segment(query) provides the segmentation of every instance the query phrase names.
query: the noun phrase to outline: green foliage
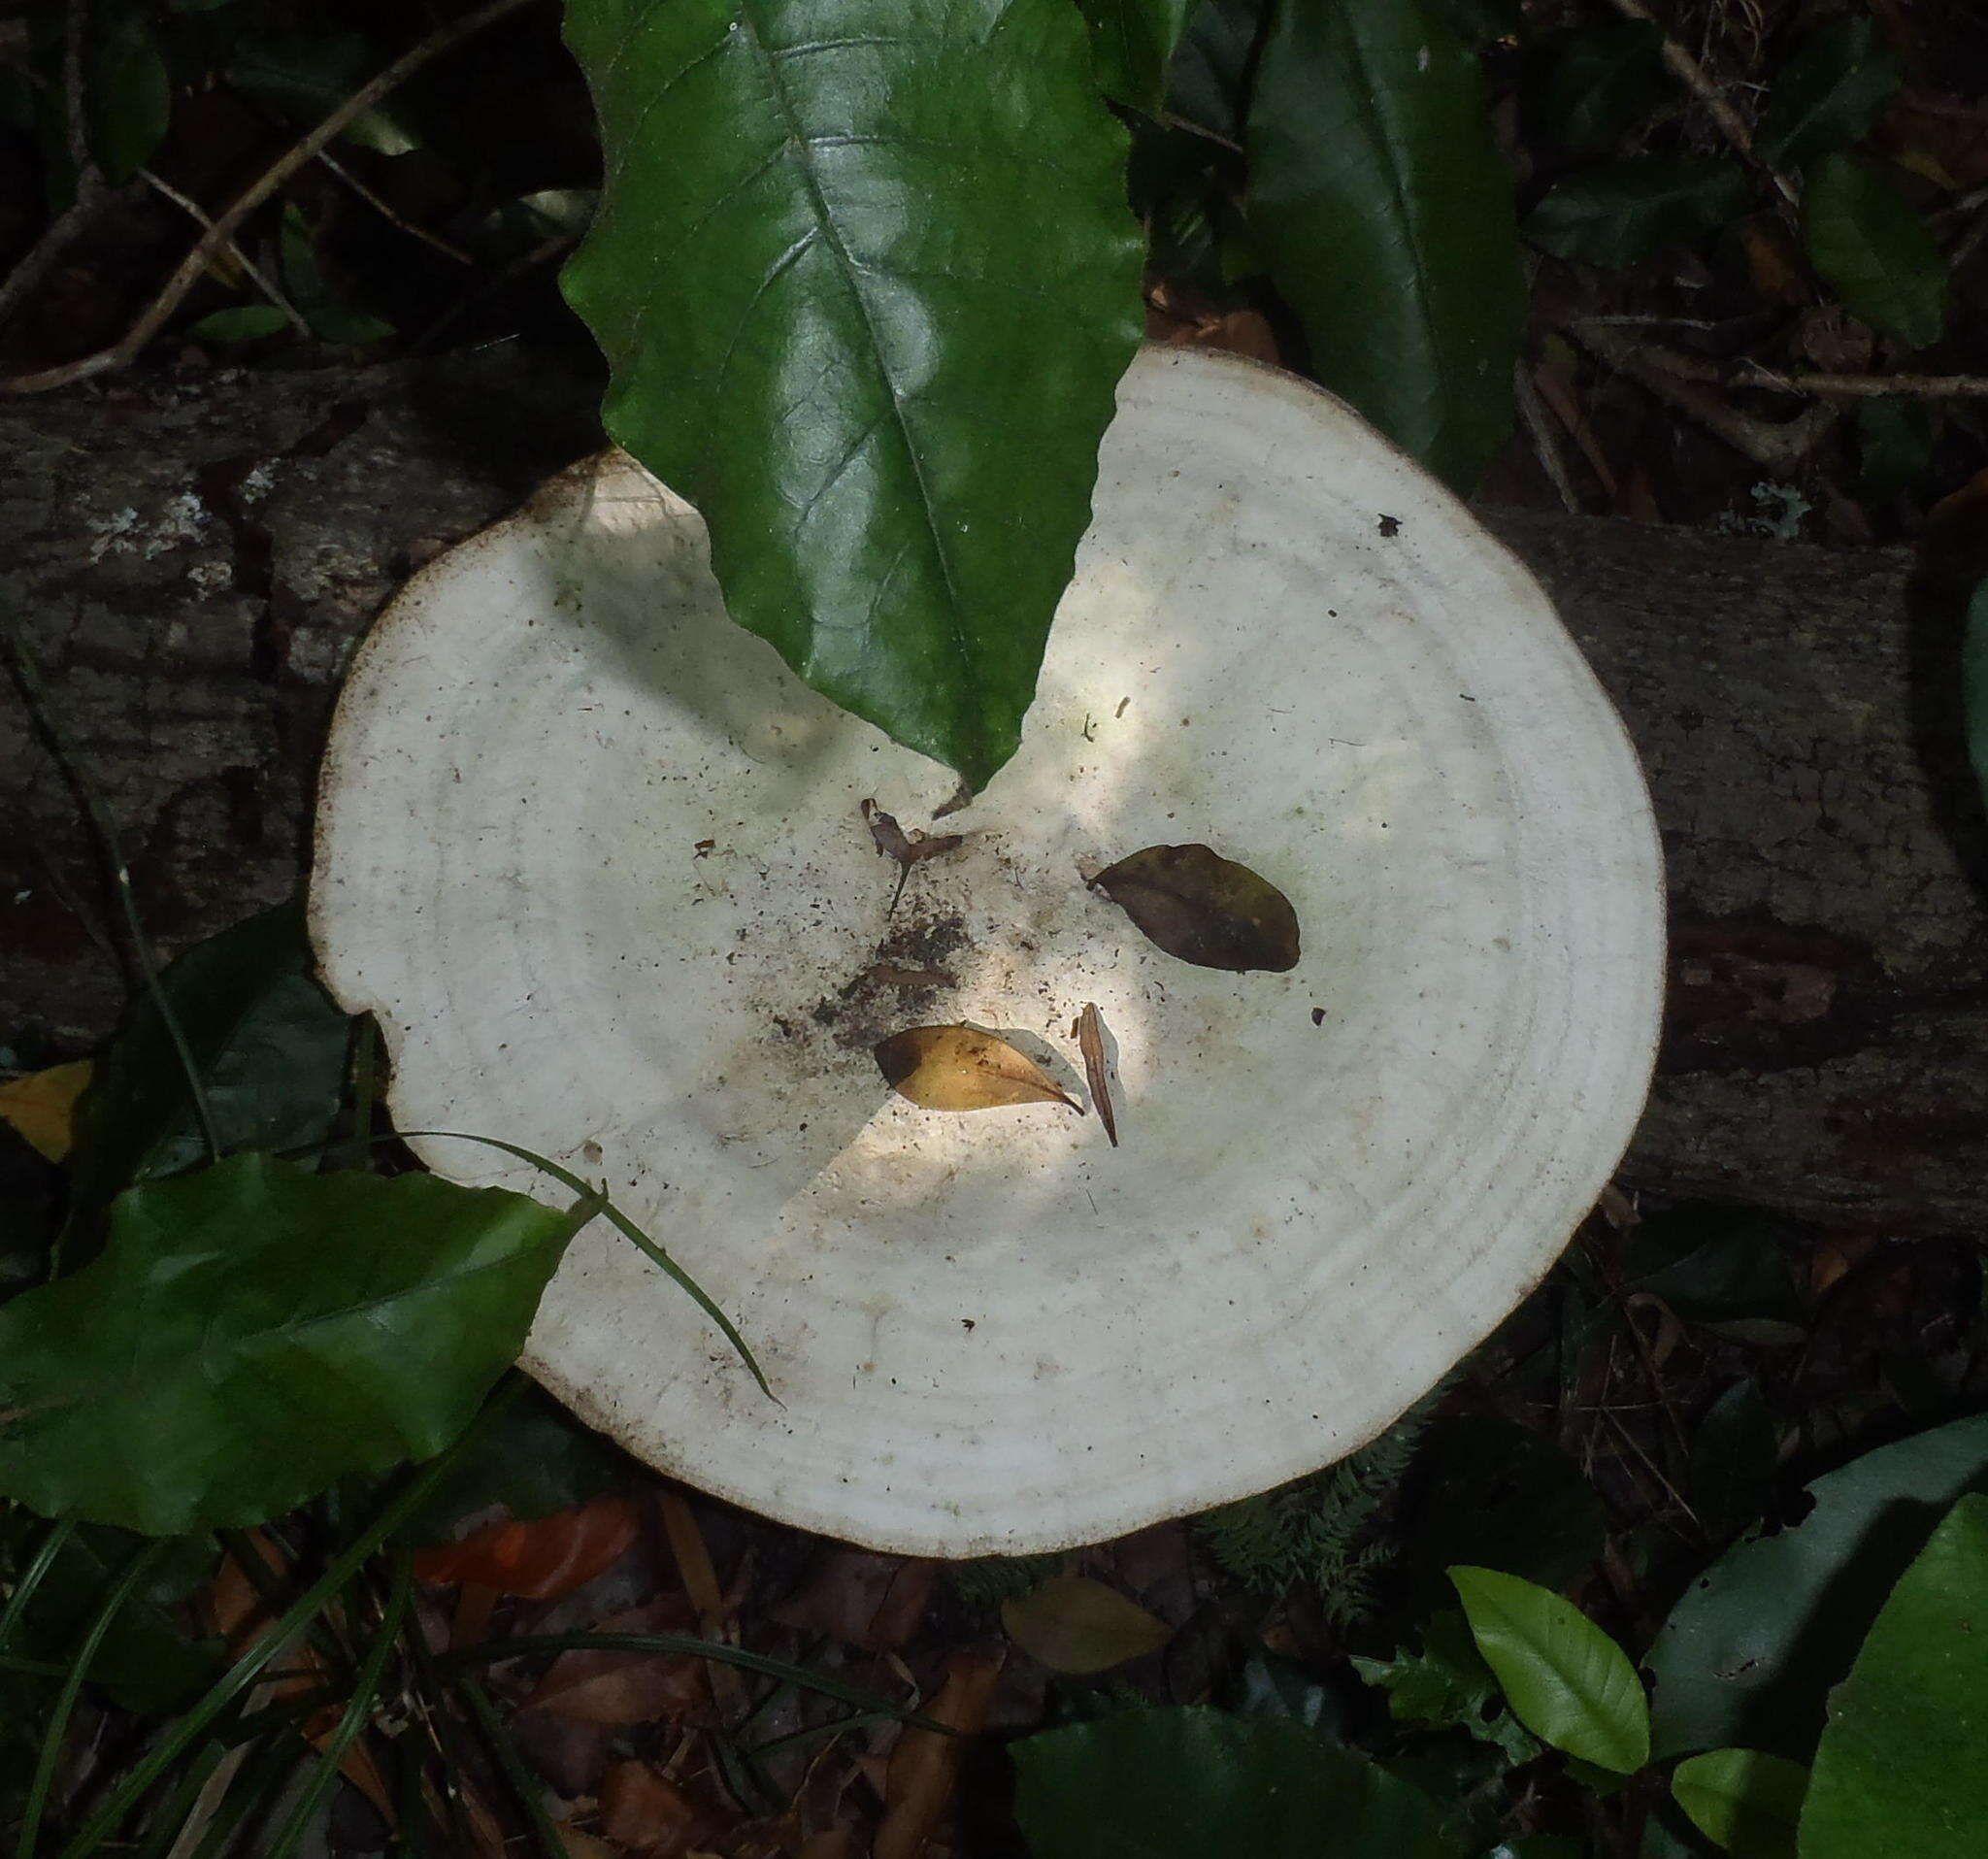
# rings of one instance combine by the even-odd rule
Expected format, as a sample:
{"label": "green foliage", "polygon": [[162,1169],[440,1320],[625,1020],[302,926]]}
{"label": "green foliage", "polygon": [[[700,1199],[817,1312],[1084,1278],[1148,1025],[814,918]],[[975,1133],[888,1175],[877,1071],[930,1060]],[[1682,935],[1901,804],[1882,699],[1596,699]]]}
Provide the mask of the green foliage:
{"label": "green foliage", "polygon": [[1726,1535],[1761,1514],[1778,1460],[1778,1442],[1773,1419],[1756,1381],[1749,1376],[1726,1390],[1708,1409],[1692,1439],[1690,1457],[1692,1506],[1708,1530]]}
{"label": "green foliage", "polygon": [[256,1153],[125,1193],[114,1207],[110,1241],[98,1261],[0,1308],[0,1490],[50,1515],[80,1517],[156,1534],[263,1521],[343,1477],[434,1455],[454,1439],[516,1351],[576,1221],[507,1191],[465,1189],[432,1177],[318,1176]]}
{"label": "green foliage", "polygon": [[1439,1386],[1374,1441],[1325,1471],[1281,1489],[1220,1507],[1199,1519],[1198,1528],[1215,1559],[1236,1579],[1263,1594],[1278,1594],[1302,1582],[1316,1589],[1328,1618],[1343,1627],[1374,1611],[1374,1580],[1396,1553],[1393,1544],[1374,1534],[1377,1514],[1407,1474],[1443,1391]]}
{"label": "green foliage", "polygon": [[1923,491],[1931,476],[1934,462],[1934,425],[1932,413],[1923,401],[1905,396],[1892,395],[1859,399],[1854,415],[1859,449],[1859,488],[1866,497],[1880,500]]}
{"label": "green foliage", "polygon": [[1648,19],[1607,19],[1563,35],[1542,57],[1529,96],[1531,114],[1544,133],[1570,155],[1586,158],[1609,153],[1625,131],[1659,101],[1668,84],[1662,62],[1663,30]]}
{"label": "green foliage", "polygon": [[1612,1640],[1559,1595],[1523,1579],[1489,1569],[1458,1567],[1450,1571],[1479,1651],[1495,1674],[1516,1717],[1541,1740],[1581,1760],[1621,1775],[1640,1768],[1649,1758],[1649,1711],[1643,1690],[1629,1660]]}
{"label": "green foliage", "polygon": [[1078,0],[1090,27],[1097,82],[1107,97],[1148,113],[1159,105],[1166,83],[1168,65],[1195,0]]}
{"label": "green foliage", "polygon": [[1694,241],[1732,223],[1747,210],[1753,186],[1744,169],[1728,158],[1650,154],[1634,156],[1585,169],[1555,183],[1526,216],[1522,229],[1529,242],[1557,257],[1581,260],[1604,268],[1619,268],[1651,256],[1670,245]]}
{"label": "green foliage", "polygon": [[[1660,1298],[1680,1319],[1707,1326],[1730,1340],[1765,1345],[1800,1341],[1804,1311],[1783,1251],[1784,1223],[1758,1210],[1706,1203],[1685,1203],[1650,1217],[1635,1232],[1625,1274],[1631,1288]],[[1793,487],[1764,484],[1753,487],[1761,506],[1779,503],[1783,516],[1753,519],[1779,528],[1795,511]]]}
{"label": "green foliage", "polygon": [[1278,1855],[1278,1859],[1459,1859],[1429,1798],[1385,1769],[1333,1745],[1299,1724],[1273,1718],[1242,1718],[1201,1707],[1126,1711],[1039,1734],[1010,1746],[1017,1776],[1015,1810],[1033,1859],[1206,1859],[1216,1853]]}
{"label": "green foliage", "polygon": [[1317,0],[1280,8],[1262,46],[1245,133],[1250,169],[1245,212],[1276,284],[1305,328],[1313,372],[1405,449],[1455,486],[1470,488],[1508,434],[1512,420],[1511,376],[1525,305],[1509,179],[1490,133],[1481,73],[1475,57],[1413,0]]}
{"label": "green foliage", "polygon": [[1800,1828],[1802,1859],[1866,1859],[1878,1852],[1933,1858],[1988,1851],[1988,1495],[1970,1495],[1955,1505],[1899,1581],[1874,1622],[1846,1681],[1833,1692]]}
{"label": "green foliage", "polygon": [[1924,219],[1878,170],[1857,157],[1837,153],[1820,157],[1807,170],[1802,200],[1802,233],[1806,251],[1819,274],[1853,315],[1915,348],[1938,342],[1946,327],[1947,266]]}
{"label": "green foliage", "polygon": [[1761,157],[1775,167],[1798,167],[1820,155],[1843,149],[1868,134],[1899,90],[1902,80],[1900,63],[1875,19],[1861,14],[1831,21],[1806,39],[1776,76],[1755,143]]}
{"label": "green foliage", "polygon": [[1672,1794],[1695,1827],[1735,1859],[1795,1859],[1797,1827],[1809,1776],[1804,1767],[1787,1759],[1749,1749],[1729,1748],[1703,1753],[1679,1764],[1672,1776]]}
{"label": "green foliage", "polygon": [[1067,1558],[1059,1552],[1011,1557],[993,1556],[971,1559],[945,1566],[945,1580],[964,1606],[979,1614],[995,1615],[1005,1603],[1022,1599],[1058,1572]]}
{"label": "green foliage", "polygon": [[288,318],[273,305],[258,304],[226,309],[212,313],[189,325],[185,333],[191,341],[229,345],[258,340],[281,333],[289,326]]}
{"label": "green foliage", "polygon": [[[259,913],[196,946],[162,972],[159,985],[184,1033],[222,1148],[304,1148],[322,1143],[331,1131],[342,1092],[350,1024],[315,979],[301,907],[291,902]],[[80,1214],[93,1217],[117,1193],[135,1182],[171,1175],[204,1158],[206,1147],[188,1080],[157,1004],[148,993],[135,999],[81,1107],[79,1148],[71,1163],[73,1204]]]}
{"label": "green foliage", "polygon": [[1391,1714],[1397,1722],[1441,1728],[1461,1728],[1475,1740],[1496,1748],[1513,1765],[1529,1761],[1541,1754],[1541,1746],[1506,1708],[1498,1680],[1475,1644],[1468,1621],[1456,1610],[1443,1610],[1423,1625],[1419,1653],[1399,1650],[1387,1661],[1355,1656],[1351,1662],[1363,1677],[1386,1691]]}
{"label": "green foliage", "polygon": [[1257,53],[1275,12],[1270,0],[1205,0],[1190,10],[1168,71],[1167,105],[1170,112],[1237,145],[1242,140]]}
{"label": "green foliage", "polygon": [[1122,200],[1126,137],[1096,93],[1082,19],[1067,0],[815,0],[774,16],[748,0],[571,0],[567,36],[593,87],[608,168],[601,212],[565,277],[568,297],[593,327],[613,371],[604,415],[613,437],[698,506],[711,531],[712,563],[734,619],[769,639],[811,685],[980,785],[1013,753],[1052,616],[1088,517],[1099,442],[1140,334],[1140,238]]}
{"label": "green foliage", "polygon": [[1743,1542],[1719,1558],[1674,1606],[1644,1661],[1654,1679],[1654,1744],[1659,1757],[1737,1744],[1806,1760],[1822,1727],[1824,1693],[1842,1678],[1885,1597],[1925,1544],[1939,1516],[1966,1492],[1988,1489],[1988,1416],[1952,1423],[1866,1454],[1806,1487],[1814,1506],[1801,1521],[1772,1537]]}
{"label": "green foliage", "polygon": [[359,347],[393,335],[392,325],[348,303],[328,279],[320,265],[312,230],[296,207],[285,209],[279,247],[282,277],[285,293],[317,339],[337,347]]}

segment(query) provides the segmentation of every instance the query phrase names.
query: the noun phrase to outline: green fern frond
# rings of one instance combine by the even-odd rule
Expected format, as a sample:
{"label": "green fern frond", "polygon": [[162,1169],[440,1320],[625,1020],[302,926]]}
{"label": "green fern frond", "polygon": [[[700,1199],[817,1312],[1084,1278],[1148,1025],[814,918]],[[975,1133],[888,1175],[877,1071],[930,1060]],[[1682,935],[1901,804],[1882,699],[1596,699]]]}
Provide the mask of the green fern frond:
{"label": "green fern frond", "polygon": [[949,1565],[945,1571],[946,1581],[962,1604],[976,1612],[994,1614],[1006,1601],[1021,1599],[1059,1570],[1065,1558],[1057,1552],[1014,1557],[983,1557]]}

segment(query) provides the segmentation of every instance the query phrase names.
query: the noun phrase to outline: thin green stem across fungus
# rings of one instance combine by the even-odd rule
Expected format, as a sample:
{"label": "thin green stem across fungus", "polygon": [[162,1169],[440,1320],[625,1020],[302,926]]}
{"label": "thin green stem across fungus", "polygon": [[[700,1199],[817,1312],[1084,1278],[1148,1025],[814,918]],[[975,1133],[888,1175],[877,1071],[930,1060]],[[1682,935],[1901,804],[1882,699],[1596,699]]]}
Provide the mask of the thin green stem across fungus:
{"label": "thin green stem across fungus", "polygon": [[85,1859],[98,1852],[150,1789],[167,1775],[237,1697],[246,1691],[325,1605],[351,1583],[367,1561],[422,1507],[452,1470],[469,1444],[529,1385],[520,1377],[503,1383],[456,1442],[418,1474],[329,1565],[322,1574],[147,1752],[60,1853],[60,1859]]}

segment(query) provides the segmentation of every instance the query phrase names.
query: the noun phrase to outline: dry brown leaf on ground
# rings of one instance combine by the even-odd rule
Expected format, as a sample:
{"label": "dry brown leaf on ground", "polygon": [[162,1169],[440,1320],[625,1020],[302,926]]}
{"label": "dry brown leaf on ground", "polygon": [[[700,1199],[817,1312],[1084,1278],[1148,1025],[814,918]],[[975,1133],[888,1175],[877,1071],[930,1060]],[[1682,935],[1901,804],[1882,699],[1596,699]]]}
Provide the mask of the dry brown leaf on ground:
{"label": "dry brown leaf on ground", "polygon": [[1104,1583],[1073,1571],[1055,1576],[1022,1599],[1005,1602],[1000,1610],[1004,1627],[1015,1643],[1050,1670],[1070,1676],[1098,1673],[1159,1649],[1171,1640],[1173,1629],[1145,1610]]}
{"label": "dry brown leaf on ground", "polygon": [[919,1108],[948,1112],[966,1112],[1053,1102],[1081,1112],[1081,1108],[1015,1046],[988,1032],[963,1024],[913,1027],[881,1040],[873,1050],[887,1083]]}
{"label": "dry brown leaf on ground", "polygon": [[76,1105],[91,1077],[91,1062],[84,1060],[49,1068],[0,1084],[0,1120],[10,1125],[48,1161],[58,1164],[67,1157],[73,1143]]}
{"label": "dry brown leaf on ground", "polygon": [[618,1763],[604,1776],[598,1795],[600,1832],[620,1846],[658,1859],[678,1859],[698,1836],[702,1814],[688,1795],[646,1762],[629,1760]]}
{"label": "dry brown leaf on ground", "polygon": [[1002,1650],[961,1651],[948,1660],[945,1681],[922,1713],[958,1734],[915,1728],[907,1729],[890,1754],[883,1790],[884,1815],[873,1847],[873,1859],[918,1859],[953,1794],[967,1740],[981,1732],[1005,1660]]}
{"label": "dry brown leaf on ground", "polygon": [[842,1643],[882,1652],[904,1644],[922,1619],[937,1576],[937,1564],[918,1559],[888,1556],[861,1550],[834,1548],[818,1559],[805,1584],[779,1604],[771,1614],[776,1622],[804,1632],[824,1634]]}
{"label": "dry brown leaf on ground", "polygon": [[1102,1017],[1096,1004],[1087,1002],[1077,1023],[1077,1035],[1093,1104],[1112,1147],[1119,1145],[1114,1105],[1110,1093]]}
{"label": "dry brown leaf on ground", "polygon": [[439,1584],[475,1584],[511,1596],[548,1601],[573,1592],[611,1568],[634,1544],[640,1530],[635,1507],[626,1499],[610,1496],[538,1519],[502,1521],[485,1526],[455,1543],[423,1548],[414,1557],[414,1572],[420,1579]]}
{"label": "dry brown leaf on ground", "polygon": [[[520,1709],[541,1710],[580,1722],[603,1725],[621,1725],[677,1720],[708,1701],[710,1689],[703,1661],[690,1655],[584,1649],[560,1653]],[[610,1617],[599,1623],[596,1632],[632,1634],[689,1631],[695,1626],[687,1603],[673,1596]]]}

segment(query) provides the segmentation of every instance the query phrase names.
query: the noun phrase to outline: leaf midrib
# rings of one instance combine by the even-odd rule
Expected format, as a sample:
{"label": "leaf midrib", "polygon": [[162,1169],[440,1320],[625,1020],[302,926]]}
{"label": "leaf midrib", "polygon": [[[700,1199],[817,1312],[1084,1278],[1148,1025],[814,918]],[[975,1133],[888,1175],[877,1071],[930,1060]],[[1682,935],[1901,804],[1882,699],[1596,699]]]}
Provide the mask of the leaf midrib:
{"label": "leaf midrib", "polygon": [[[877,327],[858,280],[861,269],[844,242],[815,168],[810,143],[779,73],[779,63],[765,43],[750,0],[736,0],[741,31],[761,70],[768,91],[780,113],[794,165],[807,191],[823,243],[836,262],[837,272],[863,323],[868,349],[890,409],[890,416],[917,487],[919,508],[945,592],[947,615],[958,659],[971,681],[978,673],[977,661],[965,629],[960,595],[941,531],[923,461],[911,433],[894,381],[885,365]],[[981,730],[975,728],[976,747],[984,752]]]}

